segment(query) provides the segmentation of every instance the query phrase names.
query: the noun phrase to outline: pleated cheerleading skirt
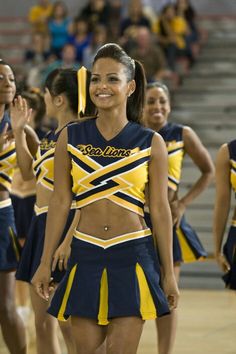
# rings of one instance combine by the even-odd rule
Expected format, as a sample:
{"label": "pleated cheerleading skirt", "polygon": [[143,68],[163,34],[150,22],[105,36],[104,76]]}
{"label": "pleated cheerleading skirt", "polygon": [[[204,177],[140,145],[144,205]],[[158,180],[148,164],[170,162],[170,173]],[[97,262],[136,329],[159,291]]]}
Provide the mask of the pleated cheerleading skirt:
{"label": "pleated cheerleading skirt", "polygon": [[15,223],[14,218],[14,213],[10,198],[4,201],[0,201],[0,271],[7,271],[16,270],[20,256],[20,247],[16,235]]}
{"label": "pleated cheerleading skirt", "polygon": [[150,229],[147,229],[115,237],[109,240],[104,240],[76,231],[74,235],[71,247],[71,256],[69,262],[69,266],[65,276],[59,285],[54,295],[50,306],[48,312],[62,321],[67,319],[71,316],[83,317],[97,320],[99,325],[107,325],[110,319],[118,317],[136,316],[140,317],[144,320],[149,319],[154,319],[169,313],[167,300],[160,285],[160,269]]}
{"label": "pleated cheerleading skirt", "polygon": [[224,281],[227,288],[234,290],[236,290],[236,220],[233,220],[230,228],[226,242],[223,248],[223,252],[226,258],[230,265],[230,270],[222,277]]}
{"label": "pleated cheerleading skirt", "polygon": [[[193,228],[187,223],[184,215],[181,220],[180,225],[177,229],[175,225],[173,228],[173,259],[175,264],[183,262],[185,263],[203,260],[207,257],[207,253]],[[151,221],[149,213],[145,212],[145,221],[148,227],[152,228]]]}
{"label": "pleated cheerleading skirt", "polygon": [[[25,281],[30,283],[40,263],[41,257],[42,256],[44,243],[47,213],[47,208],[39,208],[35,205],[35,212],[32,219],[30,228],[28,236],[25,243],[19,264],[16,274],[16,279],[18,280]],[[66,225],[60,241],[60,244],[63,240],[73,220],[74,214],[74,210],[70,210],[70,211]],[[52,274],[52,277],[55,282],[60,282],[66,271],[60,271],[58,266]]]}

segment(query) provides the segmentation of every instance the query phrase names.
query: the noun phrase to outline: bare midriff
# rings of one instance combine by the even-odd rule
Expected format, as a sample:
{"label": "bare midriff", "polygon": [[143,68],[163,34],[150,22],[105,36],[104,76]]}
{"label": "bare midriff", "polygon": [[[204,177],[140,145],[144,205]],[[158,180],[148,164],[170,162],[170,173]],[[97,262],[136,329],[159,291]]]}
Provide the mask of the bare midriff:
{"label": "bare midriff", "polygon": [[106,199],[104,199],[95,202],[81,209],[81,214],[79,224],[77,230],[95,237],[103,239],[110,239],[114,237],[128,233],[142,230],[147,228],[145,223],[143,217],[110,201]]}
{"label": "bare midriff", "polygon": [[37,184],[36,187],[36,203],[37,207],[41,208],[46,207],[48,207],[50,199],[52,195],[52,191],[48,189],[40,184]]}
{"label": "bare midriff", "polygon": [[0,184],[0,201],[3,201],[9,198],[10,197],[9,192],[5,187]]}

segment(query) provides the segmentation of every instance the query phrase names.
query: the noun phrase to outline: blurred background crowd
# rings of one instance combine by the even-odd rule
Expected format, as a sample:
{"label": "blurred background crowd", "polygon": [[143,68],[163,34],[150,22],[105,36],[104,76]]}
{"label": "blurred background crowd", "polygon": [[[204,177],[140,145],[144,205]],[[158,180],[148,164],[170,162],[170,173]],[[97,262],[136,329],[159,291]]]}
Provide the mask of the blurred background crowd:
{"label": "blurred background crowd", "polygon": [[174,1],[134,0],[127,1],[121,0],[89,0],[82,8],[78,6],[78,12],[70,15],[65,1],[39,0],[29,10],[27,16],[30,26],[30,41],[25,50],[23,67],[17,70],[18,81],[24,89],[31,87],[43,87],[44,81],[49,72],[58,67],[71,67],[78,68],[83,65],[90,69],[95,54],[99,47],[108,42],[116,42],[123,46],[130,56],[141,61],[144,66],[148,82],[162,80],[174,91],[181,83],[182,76],[187,74],[197,58],[201,47],[206,38],[206,32],[199,28],[196,13],[194,8],[189,0],[178,0]]}

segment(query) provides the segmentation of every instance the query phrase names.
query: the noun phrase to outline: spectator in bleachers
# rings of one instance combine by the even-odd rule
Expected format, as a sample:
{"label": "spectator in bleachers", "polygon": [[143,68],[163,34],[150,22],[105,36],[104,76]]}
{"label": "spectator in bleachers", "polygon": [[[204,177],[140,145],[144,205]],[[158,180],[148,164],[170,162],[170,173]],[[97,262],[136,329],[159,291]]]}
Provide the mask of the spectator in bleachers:
{"label": "spectator in bleachers", "polygon": [[89,30],[93,30],[95,26],[99,23],[99,24],[103,24],[107,26],[109,25],[111,7],[109,2],[105,0],[89,0],[87,5],[86,6],[82,8],[78,15],[80,17],[84,17],[87,21],[89,25]]}
{"label": "spectator in bleachers", "polygon": [[151,29],[151,24],[148,18],[144,15],[141,0],[131,0],[129,4],[128,12],[128,16],[122,20],[120,29],[120,33],[121,37],[129,35],[130,32],[135,31],[137,27],[144,26],[150,29]]}
{"label": "spectator in bleachers", "polygon": [[48,20],[51,15],[53,6],[50,1],[51,0],[38,0],[38,4],[34,6],[30,9],[28,17],[30,23],[32,27],[33,32],[40,32],[44,34],[48,34]]}
{"label": "spectator in bleachers", "polygon": [[44,86],[45,80],[46,78],[49,74],[51,72],[55,69],[64,68],[62,69],[72,68],[76,70],[78,70],[80,66],[80,63],[76,61],[76,47],[69,43],[66,43],[61,52],[61,59],[57,59],[53,61],[48,65],[46,65],[42,71],[41,76],[41,85],[39,86]]}
{"label": "spectator in bleachers", "polygon": [[158,44],[154,41],[151,33],[148,27],[139,27],[137,30],[136,43],[136,47],[131,50],[129,54],[130,56],[139,61],[143,64],[145,70],[146,76],[148,82],[154,81],[158,79],[162,79],[165,75],[166,71],[166,61],[165,56],[162,50]]}
{"label": "spectator in bleachers", "polygon": [[24,69],[26,74],[27,74],[27,79],[26,79],[28,87],[39,87],[41,83],[40,74],[41,71],[44,67],[46,62],[49,57],[49,51],[45,43],[45,35],[40,32],[36,32],[32,34],[32,36],[31,43],[29,48],[25,53],[24,58],[25,56],[25,65]]}
{"label": "spectator in bleachers", "polygon": [[52,13],[50,18],[49,19],[48,26],[50,38],[50,49],[51,53],[55,54],[59,59],[61,55],[61,51],[64,45],[67,43],[70,29],[71,21],[69,17],[68,16],[68,11],[66,5],[63,1],[58,1],[54,3]]}
{"label": "spectator in bleachers", "polygon": [[69,37],[67,42],[75,46],[76,50],[76,60],[81,63],[83,59],[83,52],[86,47],[90,44],[91,38],[91,34],[89,30],[88,22],[87,22],[86,18],[82,17],[80,17],[75,19],[73,26],[73,32]]}
{"label": "spectator in bleachers", "polygon": [[107,30],[107,29],[104,25],[100,24],[98,24],[94,29],[92,35],[91,41],[88,47],[85,48],[83,54],[83,59],[82,63],[87,69],[91,69],[93,60],[99,48],[106,43],[108,35]]}
{"label": "spectator in bleachers", "polygon": [[156,31],[157,31],[158,35],[159,42],[163,49],[164,49],[169,67],[172,71],[176,71],[176,62],[178,58],[185,58],[188,60],[188,64],[191,64],[193,60],[191,49],[187,44],[186,37],[189,33],[188,25],[185,19],[181,16],[177,16],[174,5],[168,3],[162,10],[159,19],[158,19]]}
{"label": "spectator in bleachers", "polygon": [[186,38],[188,42],[191,47],[194,54],[197,55],[199,51],[199,44],[200,36],[198,27],[196,21],[196,14],[195,10],[192,5],[191,6],[190,0],[177,0],[176,3],[176,13],[181,16],[184,17],[188,24],[189,29],[189,33]]}

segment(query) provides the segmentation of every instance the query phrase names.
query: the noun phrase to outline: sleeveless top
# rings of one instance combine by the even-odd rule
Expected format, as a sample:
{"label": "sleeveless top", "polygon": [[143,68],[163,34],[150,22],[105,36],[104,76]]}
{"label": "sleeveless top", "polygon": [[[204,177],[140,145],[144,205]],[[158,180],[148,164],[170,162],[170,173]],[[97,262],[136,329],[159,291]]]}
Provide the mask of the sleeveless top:
{"label": "sleeveless top", "polygon": [[229,141],[228,146],[230,158],[230,183],[232,188],[235,194],[236,192],[236,140],[234,140],[230,142]]}
{"label": "sleeveless top", "polygon": [[[6,190],[10,191],[11,187],[12,179],[17,162],[16,157],[15,142],[12,142],[7,148],[2,151],[0,151],[0,185],[1,185],[6,188]],[[3,118],[0,123],[0,132],[1,134],[7,122],[8,124],[8,130],[11,130],[10,118],[7,112],[5,112]]]}
{"label": "sleeveless top", "polygon": [[41,141],[36,154],[35,158],[33,162],[33,168],[36,179],[36,184],[40,184],[51,191],[53,191],[54,185],[54,158],[55,148],[56,142],[59,136],[60,132],[56,133],[53,131],[49,131],[44,137]]}
{"label": "sleeveless top", "polygon": [[78,123],[74,123],[67,127],[68,135],[68,142],[67,149],[72,162],[72,167],[71,172],[73,184],[72,190],[75,195],[76,204],[78,208],[83,207],[101,199],[107,199],[129,210],[142,216],[144,215],[143,209],[145,201],[145,185],[148,181],[148,165],[151,153],[151,143],[154,132],[134,122],[128,122],[124,128],[113,138],[107,141],[99,131],[96,125],[96,119],[91,119]]}
{"label": "sleeveless top", "polygon": [[168,153],[168,187],[173,190],[177,192],[180,181],[182,169],[183,158],[185,153],[184,149],[183,132],[183,126],[178,124],[173,123],[168,123],[157,132],[163,137],[166,144]]}

